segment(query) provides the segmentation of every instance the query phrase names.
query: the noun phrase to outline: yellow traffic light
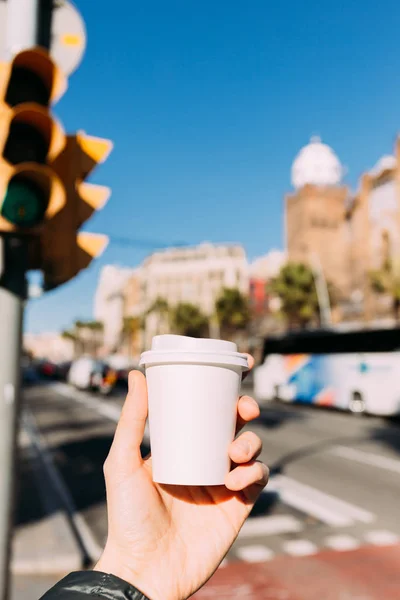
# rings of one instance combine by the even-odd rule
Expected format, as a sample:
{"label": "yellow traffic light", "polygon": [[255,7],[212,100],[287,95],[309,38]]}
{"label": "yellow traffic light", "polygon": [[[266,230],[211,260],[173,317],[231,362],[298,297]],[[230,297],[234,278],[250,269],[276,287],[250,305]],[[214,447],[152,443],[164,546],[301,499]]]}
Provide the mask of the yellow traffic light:
{"label": "yellow traffic light", "polygon": [[61,125],[56,121],[49,111],[50,104],[60,97],[66,87],[65,78],[44,49],[35,48],[21,52],[9,63],[0,63],[0,231],[17,231],[21,233],[36,233],[45,220],[51,218],[64,206],[66,199],[65,190],[62,182],[50,165],[55,158],[65,147],[66,137]]}
{"label": "yellow traffic light", "polygon": [[86,135],[83,131],[67,137],[66,145],[62,153],[58,155],[52,163],[52,167],[63,183],[66,191],[66,204],[53,218],[46,223],[40,242],[40,261],[44,274],[44,286],[46,290],[53,289],[75,277],[79,272],[87,267],[95,257],[99,256],[109,242],[106,235],[78,232],[79,228],[91,217],[94,212],[103,208],[111,193],[108,187],[86,183],[85,179],[99,163],[105,162],[113,146],[112,141]]}

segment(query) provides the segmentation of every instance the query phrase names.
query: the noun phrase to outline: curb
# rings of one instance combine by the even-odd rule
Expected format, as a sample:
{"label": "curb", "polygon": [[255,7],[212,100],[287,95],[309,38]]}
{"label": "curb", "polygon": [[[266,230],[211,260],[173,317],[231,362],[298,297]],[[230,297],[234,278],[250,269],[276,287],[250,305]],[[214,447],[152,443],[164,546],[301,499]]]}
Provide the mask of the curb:
{"label": "curb", "polygon": [[81,569],[85,563],[85,557],[72,528],[70,515],[66,511],[59,493],[55,486],[47,463],[50,454],[44,446],[44,441],[37,436],[34,427],[24,418],[21,424],[21,433],[19,437],[19,449],[27,453],[34,466],[28,475],[32,478],[34,493],[38,496],[32,500],[42,506],[44,517],[37,520],[21,524],[15,528],[12,543],[12,556],[10,568],[13,575],[38,575],[57,574]]}
{"label": "curb", "polygon": [[13,557],[11,563],[11,571],[13,575],[41,575],[58,574],[82,569],[82,559],[80,551],[71,533],[67,519],[63,513],[59,512],[33,524],[19,527],[14,535],[13,546]]}

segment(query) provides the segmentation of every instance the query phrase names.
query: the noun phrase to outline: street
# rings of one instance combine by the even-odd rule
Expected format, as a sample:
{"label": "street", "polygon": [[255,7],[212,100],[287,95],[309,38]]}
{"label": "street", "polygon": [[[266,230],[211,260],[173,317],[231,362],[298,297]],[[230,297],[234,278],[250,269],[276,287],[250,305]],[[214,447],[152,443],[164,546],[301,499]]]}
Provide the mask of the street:
{"label": "street", "polygon": [[[387,576],[390,562],[386,552],[398,552],[400,529],[398,501],[400,493],[400,423],[379,418],[360,418],[329,410],[273,403],[263,407],[260,419],[251,428],[262,438],[264,446],[261,458],[271,467],[271,480],[219,571],[205,590],[221,577],[233,581],[230,572],[238,576],[237,566],[242,564],[244,581],[250,582],[252,570],[260,563],[277,564],[286,558],[298,569],[306,557],[320,556],[340,570],[348,566],[348,560],[340,567],[341,557],[366,552],[373,555],[376,578]],[[110,446],[124,395],[107,398],[75,390],[61,382],[26,388],[20,463],[20,485],[13,567],[18,581],[26,574],[52,572],[56,574],[95,562],[108,535],[102,466]],[[50,542],[51,536],[40,537],[39,548],[32,534],[32,526],[60,517],[63,513],[67,515],[62,526],[72,531],[72,542],[63,541],[58,523],[55,544],[62,544],[55,553]],[[36,486],[44,488],[39,495],[34,491],[36,462],[43,466],[44,473],[36,477]],[[31,535],[30,542],[22,544],[27,526]],[[31,543],[31,556],[19,557],[21,546],[28,555]],[[293,598],[284,595],[254,597]],[[47,498],[44,506],[40,496]]]}

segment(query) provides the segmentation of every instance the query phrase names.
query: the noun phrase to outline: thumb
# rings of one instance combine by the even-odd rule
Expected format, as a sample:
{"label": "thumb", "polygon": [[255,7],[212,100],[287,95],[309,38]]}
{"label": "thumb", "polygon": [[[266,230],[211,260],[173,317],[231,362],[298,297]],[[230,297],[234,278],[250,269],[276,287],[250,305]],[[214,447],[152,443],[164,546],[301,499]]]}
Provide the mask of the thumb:
{"label": "thumb", "polygon": [[129,375],[129,383],[128,392],[115,433],[114,438],[107,461],[110,471],[114,469],[120,470],[122,468],[130,470],[134,470],[141,466],[143,462],[140,449],[143,440],[148,412],[147,387],[146,380],[143,374],[138,371],[132,371]]}

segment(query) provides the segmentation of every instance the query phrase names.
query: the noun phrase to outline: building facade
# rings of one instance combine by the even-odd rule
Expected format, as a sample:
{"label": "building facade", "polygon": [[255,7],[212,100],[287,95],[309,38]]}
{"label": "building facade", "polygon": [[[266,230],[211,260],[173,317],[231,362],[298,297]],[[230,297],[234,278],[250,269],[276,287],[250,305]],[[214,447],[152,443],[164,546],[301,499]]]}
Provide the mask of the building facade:
{"label": "building facade", "polygon": [[293,164],[292,171],[292,183],[295,191],[285,197],[285,242],[288,259],[293,262],[303,262],[320,271],[326,281],[333,285],[337,304],[334,317],[339,321],[372,321],[390,317],[391,299],[384,295],[377,295],[371,288],[371,271],[381,269],[387,259],[394,260],[400,258],[400,146],[397,140],[395,155],[382,157],[373,169],[362,176],[358,190],[354,193],[342,183],[344,170],[334,151],[318,139],[312,138],[311,142],[300,151]]}
{"label": "building facade", "polygon": [[[152,309],[159,300],[164,301],[171,309],[180,303],[194,304],[210,321],[212,326],[216,300],[222,292],[223,288],[236,288],[247,297],[249,290],[249,266],[244,248],[239,245],[215,245],[207,242],[193,247],[172,248],[151,254],[137,269],[119,269],[113,266],[103,267],[95,298],[95,319],[104,322],[105,353],[113,351],[117,347],[124,353],[129,352],[135,360],[142,350],[149,347],[153,335],[169,332],[169,319],[158,311]],[[141,327],[127,340],[124,330],[124,323],[128,317],[138,319]]]}
{"label": "building facade", "polygon": [[[155,253],[145,260],[142,266],[142,291],[145,305],[148,310],[159,299],[165,300],[169,306],[173,307],[180,303],[189,303],[198,307],[204,315],[210,318],[214,315],[216,301],[224,288],[235,288],[247,295],[249,287],[249,279],[248,264],[244,248],[239,245],[214,245],[207,242],[194,247],[174,248]],[[148,346],[154,334],[163,332],[167,327],[162,315],[153,312],[146,317],[146,345]]]}
{"label": "building facade", "polygon": [[125,301],[124,296],[125,286],[133,271],[132,269],[123,268],[113,265],[105,265],[101,271],[98,285],[96,290],[94,302],[94,316],[95,320],[103,323],[103,353],[108,354],[112,353],[120,346],[123,326],[124,308]]}
{"label": "building facade", "polygon": [[282,267],[287,260],[286,253],[277,249],[273,249],[265,255],[254,260],[249,266],[249,303],[252,316],[256,317],[260,317],[264,316],[270,312],[270,306],[271,296],[268,291],[268,284],[273,278],[277,276]]}

